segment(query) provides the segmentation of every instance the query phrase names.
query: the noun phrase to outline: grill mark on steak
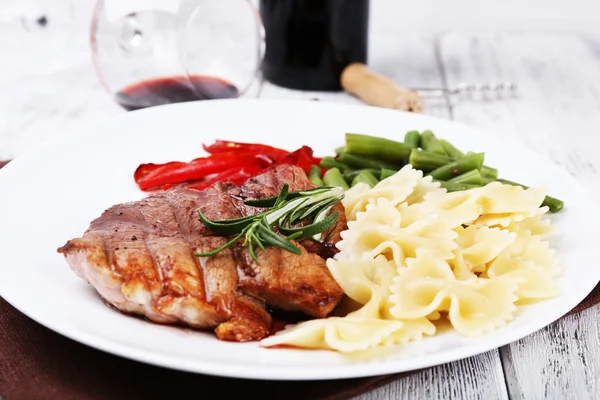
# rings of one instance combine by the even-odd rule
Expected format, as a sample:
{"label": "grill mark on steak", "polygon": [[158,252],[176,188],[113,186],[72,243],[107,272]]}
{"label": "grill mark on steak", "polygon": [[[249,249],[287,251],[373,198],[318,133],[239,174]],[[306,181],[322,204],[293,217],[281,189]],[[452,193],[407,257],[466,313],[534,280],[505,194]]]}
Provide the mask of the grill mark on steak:
{"label": "grill mark on steak", "polygon": [[146,246],[152,259],[153,264],[159,281],[162,286],[164,291],[164,287],[165,277],[163,271],[160,267],[158,258],[157,249],[153,245],[149,239],[144,235],[143,241],[145,246]]}
{"label": "grill mark on steak", "polygon": [[[168,193],[156,201],[153,207],[159,211],[145,213],[146,218],[145,222],[154,224],[159,233],[152,233],[153,239],[147,243],[160,245],[160,250],[154,252],[156,268],[164,273],[165,277],[162,286],[163,290],[156,306],[161,312],[172,313],[176,306],[180,308],[181,319],[186,320],[186,316],[193,315],[191,326],[195,320],[206,320],[201,324],[194,325],[203,327],[214,327],[231,317],[229,312],[212,304],[207,293],[205,272],[194,254],[201,238],[199,234],[200,226],[194,224],[192,210],[196,208],[196,204],[193,199],[183,195],[178,199],[174,199]],[[186,212],[179,212],[182,204]],[[198,309],[202,315],[194,314]]]}
{"label": "grill mark on steak", "polygon": [[[229,248],[212,257],[200,258],[200,263],[204,272],[207,298],[223,313],[227,315],[227,320],[219,325],[215,330],[217,337],[222,340],[245,341],[258,340],[266,336],[270,330],[272,320],[263,301],[238,292],[238,282],[237,265]],[[200,242],[197,251],[202,252],[208,252],[220,247],[226,242],[227,238],[217,237],[205,237]]]}

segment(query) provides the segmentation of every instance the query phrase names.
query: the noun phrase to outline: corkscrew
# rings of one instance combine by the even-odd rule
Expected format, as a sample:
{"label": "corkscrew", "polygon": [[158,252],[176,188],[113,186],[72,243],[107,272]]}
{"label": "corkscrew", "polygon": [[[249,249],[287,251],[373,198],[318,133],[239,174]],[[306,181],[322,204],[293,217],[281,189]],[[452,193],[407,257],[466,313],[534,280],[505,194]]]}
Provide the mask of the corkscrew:
{"label": "corkscrew", "polygon": [[410,88],[424,98],[437,98],[451,96],[456,96],[472,98],[478,97],[486,99],[517,97],[518,93],[518,87],[516,83],[512,82],[503,82],[475,83],[469,84],[462,82],[451,88]]}
{"label": "corkscrew", "polygon": [[517,97],[518,87],[514,82],[488,83],[460,83],[454,87],[448,88],[411,88],[403,87],[388,77],[371,71],[364,63],[354,63],[347,66],[341,74],[341,85],[346,91],[369,105],[412,112],[423,112],[426,98],[437,98],[462,97],[483,98],[488,101],[494,98]]}

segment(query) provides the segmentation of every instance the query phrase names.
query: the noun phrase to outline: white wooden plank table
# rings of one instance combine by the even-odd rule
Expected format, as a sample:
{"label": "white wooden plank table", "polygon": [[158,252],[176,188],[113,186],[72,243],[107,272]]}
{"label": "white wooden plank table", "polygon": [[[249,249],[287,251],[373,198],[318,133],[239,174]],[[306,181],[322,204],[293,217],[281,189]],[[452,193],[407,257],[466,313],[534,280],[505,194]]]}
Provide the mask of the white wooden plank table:
{"label": "white wooden plank table", "polygon": [[[519,83],[521,98],[502,101],[481,101],[446,99],[427,101],[427,114],[452,119],[493,132],[518,146],[526,146],[559,164],[586,186],[599,202],[600,200],[600,34],[571,32],[549,33],[420,33],[400,32],[391,24],[372,25],[369,65],[375,70],[391,77],[403,86],[416,87],[452,86],[460,82],[486,82],[496,80],[511,80]],[[591,400],[600,398],[600,307],[594,307],[579,314],[565,318],[534,334],[510,345],[478,356],[441,366],[410,376],[358,397],[362,400],[407,399],[553,399]],[[87,36],[81,23],[62,29],[37,30],[27,33],[18,21],[7,20],[0,23],[0,160],[16,157],[32,146],[51,138],[53,132],[71,129],[125,112],[103,91],[92,69],[87,47]],[[265,84],[261,93],[262,98],[298,98],[357,103],[356,99],[341,93],[297,92]]]}

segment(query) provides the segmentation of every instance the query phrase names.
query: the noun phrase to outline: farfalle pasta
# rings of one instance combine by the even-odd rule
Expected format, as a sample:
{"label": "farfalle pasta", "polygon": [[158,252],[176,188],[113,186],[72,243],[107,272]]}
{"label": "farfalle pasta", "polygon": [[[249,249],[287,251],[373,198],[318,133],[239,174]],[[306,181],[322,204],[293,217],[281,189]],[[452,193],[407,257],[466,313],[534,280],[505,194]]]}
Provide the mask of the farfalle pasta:
{"label": "farfalle pasta", "polygon": [[440,259],[425,249],[418,249],[416,258],[408,259],[408,267],[400,272],[392,285],[390,301],[392,305],[390,313],[399,320],[425,317],[436,311],[448,312],[448,318],[458,332],[465,335],[477,335],[488,331],[502,325],[507,321],[513,318],[513,314],[516,309],[514,303],[517,299],[515,293],[517,286],[513,281],[487,279],[475,277],[467,280],[460,280],[456,278],[449,264]]}
{"label": "farfalle pasta", "polygon": [[423,177],[422,171],[414,169],[408,164],[395,174],[388,178],[381,181],[372,188],[368,185],[364,183],[360,183],[354,186],[347,191],[345,198],[342,202],[346,210],[348,220],[351,221],[355,219],[357,214],[366,210],[366,205],[376,203],[378,199],[387,199],[394,207],[405,202],[412,204],[421,200],[424,196],[431,192],[439,190],[440,184],[432,181],[431,177]]}
{"label": "farfalle pasta", "polygon": [[480,188],[449,193],[429,177],[408,165],[373,187],[360,183],[348,190],[344,202],[349,228],[341,233],[342,240],[337,243],[338,255],[326,261],[330,272],[346,294],[357,306],[344,316],[337,316],[300,323],[262,341],[263,346],[289,345],[346,352],[362,351],[372,347],[406,343],[435,334],[437,322],[446,318],[459,334],[467,336],[480,335],[502,326],[514,318],[520,304],[552,297],[558,293],[555,281],[559,269],[548,240],[552,233],[552,224],[546,217],[549,208],[541,206],[546,193],[545,189],[526,189],[494,182]]}
{"label": "farfalle pasta", "polygon": [[492,279],[506,279],[514,281],[518,286],[517,294],[521,302],[554,297],[559,293],[554,279],[560,272],[554,257],[554,250],[550,248],[549,243],[543,240],[540,235],[534,235],[529,231],[521,231],[516,240],[503,251],[496,259],[491,262],[483,275]]}
{"label": "farfalle pasta", "polygon": [[479,227],[473,225],[465,228],[461,226],[455,229],[458,234],[456,241],[458,247],[454,251],[454,256],[449,262],[457,279],[467,279],[476,277],[476,273],[484,272],[487,268],[486,264],[492,261],[514,241],[517,237],[516,233],[498,228],[490,228],[486,226]]}
{"label": "farfalle pasta", "polygon": [[541,239],[547,239],[553,234],[553,228],[550,219],[546,218],[545,214],[547,211],[545,206],[539,209],[543,211],[532,217],[526,218],[520,221],[512,221],[506,226],[506,230],[517,233],[517,234],[527,232],[540,238]]}
{"label": "farfalle pasta", "polygon": [[426,247],[437,256],[447,260],[453,256],[452,251],[456,246],[455,239],[457,234],[442,220],[430,215],[425,219],[410,220],[410,224],[404,223],[401,211],[385,198],[379,198],[375,203],[367,205],[366,211],[358,213],[355,221],[348,222],[348,229],[341,234],[342,240],[336,245],[343,254],[351,254],[362,257],[366,256],[375,257],[379,255],[385,255],[389,260],[393,260],[397,266],[405,266],[406,258],[415,256],[418,248]]}
{"label": "farfalle pasta", "polygon": [[282,345],[306,348],[332,350],[346,353],[364,350],[382,344],[386,339],[400,332],[405,325],[400,321],[345,316],[347,317],[331,317],[324,319],[317,319],[303,322],[260,341],[262,347],[272,347]]}

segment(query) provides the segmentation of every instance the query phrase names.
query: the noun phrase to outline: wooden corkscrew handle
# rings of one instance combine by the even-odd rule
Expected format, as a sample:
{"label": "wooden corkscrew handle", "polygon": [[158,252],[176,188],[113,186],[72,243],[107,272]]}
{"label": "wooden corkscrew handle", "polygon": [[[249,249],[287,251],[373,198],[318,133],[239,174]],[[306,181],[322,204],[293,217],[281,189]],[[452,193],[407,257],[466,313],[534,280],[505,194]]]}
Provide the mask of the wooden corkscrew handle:
{"label": "wooden corkscrew handle", "polygon": [[352,63],[345,68],[341,75],[341,84],[344,90],[368,104],[374,106],[394,109],[418,113],[423,112],[424,108],[423,100],[417,92],[401,87],[389,78],[375,73],[369,70],[365,64],[359,63]]}

